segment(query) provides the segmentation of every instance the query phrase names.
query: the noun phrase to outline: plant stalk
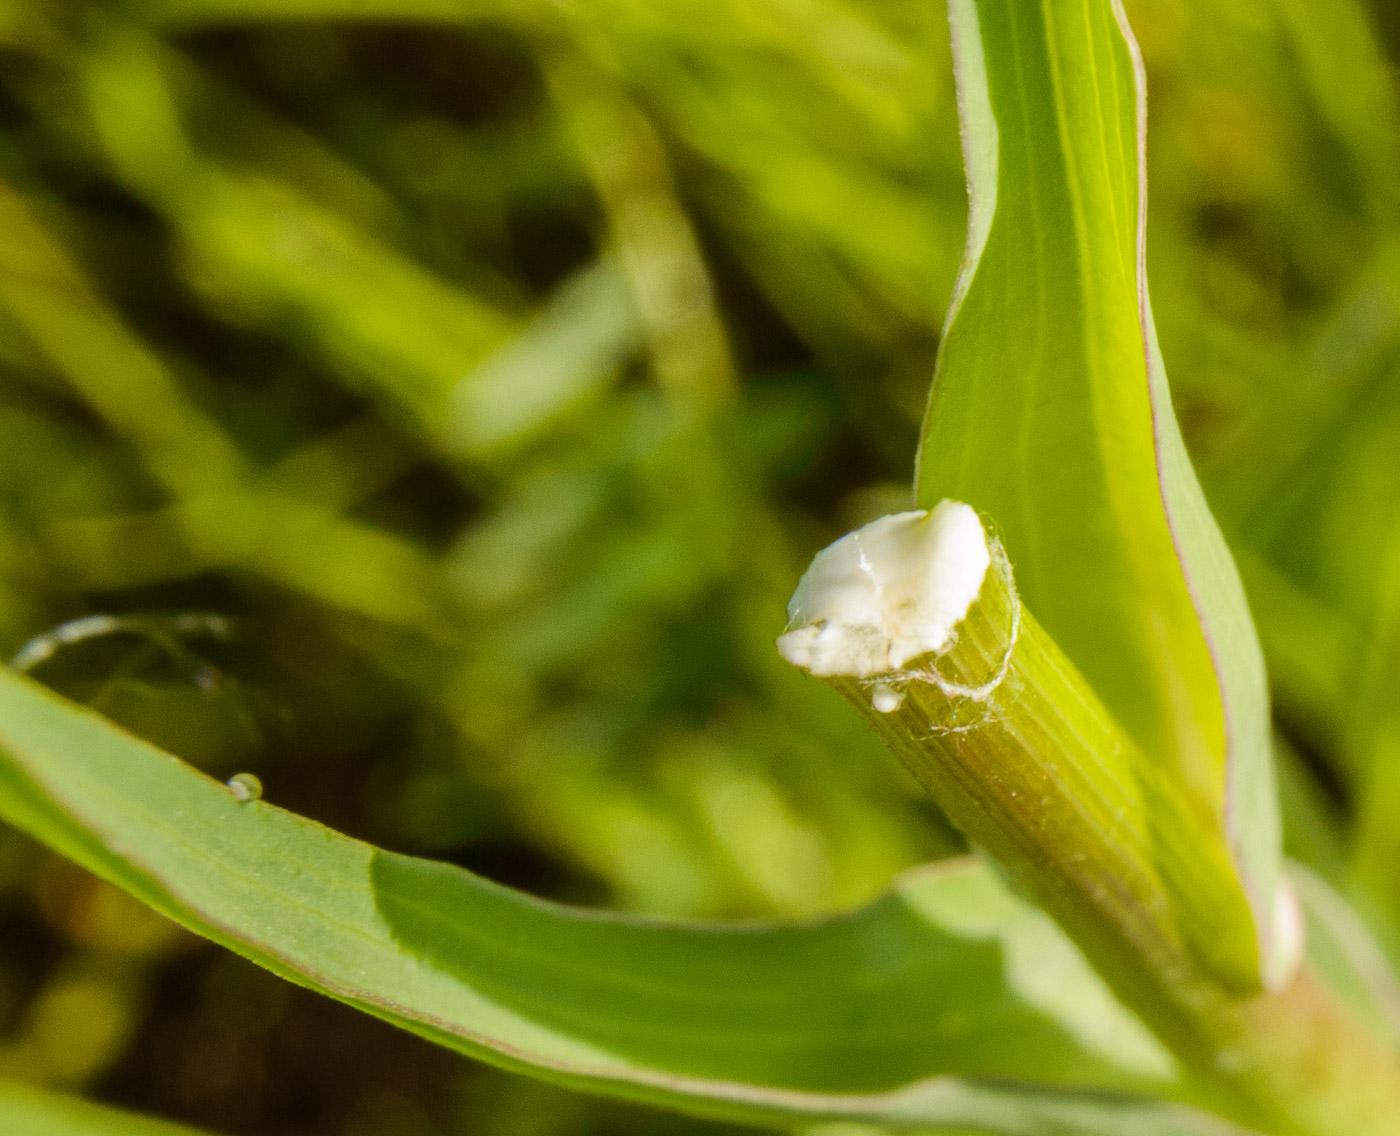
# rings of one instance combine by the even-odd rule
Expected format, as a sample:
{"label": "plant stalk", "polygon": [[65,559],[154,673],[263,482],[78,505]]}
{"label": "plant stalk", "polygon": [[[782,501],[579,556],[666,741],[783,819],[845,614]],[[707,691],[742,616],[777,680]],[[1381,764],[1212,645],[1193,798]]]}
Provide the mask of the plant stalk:
{"label": "plant stalk", "polygon": [[1055,917],[1117,993],[1220,1098],[1215,1104],[1237,1120],[1293,1136],[1400,1136],[1400,1069],[1304,966],[1275,991],[1259,989],[1257,935],[1219,822],[1163,772],[1124,733],[1077,670],[1019,600],[1006,559],[993,539],[992,567],[950,644],[883,676],[825,678],[856,707],[965,835],[997,860],[1021,889]]}

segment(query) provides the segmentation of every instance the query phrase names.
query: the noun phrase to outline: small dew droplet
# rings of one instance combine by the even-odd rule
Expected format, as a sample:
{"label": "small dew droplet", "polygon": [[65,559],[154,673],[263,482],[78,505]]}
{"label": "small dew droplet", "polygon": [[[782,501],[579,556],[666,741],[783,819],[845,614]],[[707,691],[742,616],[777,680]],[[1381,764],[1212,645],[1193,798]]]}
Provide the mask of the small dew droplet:
{"label": "small dew droplet", "polygon": [[884,714],[890,713],[898,709],[903,703],[905,695],[885,684],[878,684],[872,692],[872,706],[878,712]]}
{"label": "small dew droplet", "polygon": [[235,799],[241,802],[257,801],[261,798],[263,790],[262,785],[258,777],[250,773],[239,773],[230,778],[227,783],[228,788]]}

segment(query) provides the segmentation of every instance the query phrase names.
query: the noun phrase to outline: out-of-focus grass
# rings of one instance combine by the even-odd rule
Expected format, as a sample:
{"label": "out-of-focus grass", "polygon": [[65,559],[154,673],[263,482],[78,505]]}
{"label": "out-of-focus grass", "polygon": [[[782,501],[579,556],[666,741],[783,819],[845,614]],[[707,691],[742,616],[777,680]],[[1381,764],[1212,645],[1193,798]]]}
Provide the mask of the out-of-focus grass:
{"label": "out-of-focus grass", "polygon": [[[0,648],[7,652],[80,616],[134,615],[114,632],[56,648],[36,673],[219,775],[256,769],[273,800],[394,848],[452,859],[512,883],[569,899],[682,916],[808,915],[858,905],[903,867],[958,847],[860,725],[772,653],[787,594],[811,552],[849,526],[904,505],[913,443],[962,240],[963,192],[943,11],[938,3],[794,0],[506,5],[397,0],[380,5],[290,0],[6,0],[0,21]],[[1187,435],[1242,562],[1268,651],[1288,763],[1292,844],[1384,921],[1400,908],[1400,695],[1400,236],[1393,19],[1350,0],[1143,0],[1131,6],[1151,73],[1152,264],[1155,305]],[[206,950],[11,833],[0,832],[0,1072],[97,1093],[233,1133],[380,1134],[650,1132],[697,1125],[582,1099],[465,1065]],[[227,616],[230,636],[190,635],[179,614]]]}

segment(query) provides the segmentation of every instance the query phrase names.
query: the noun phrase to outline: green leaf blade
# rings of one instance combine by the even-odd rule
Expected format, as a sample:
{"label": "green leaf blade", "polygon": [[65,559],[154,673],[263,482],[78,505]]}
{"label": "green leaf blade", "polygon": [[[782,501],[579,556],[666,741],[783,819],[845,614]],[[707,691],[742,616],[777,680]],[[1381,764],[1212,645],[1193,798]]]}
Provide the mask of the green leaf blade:
{"label": "green leaf blade", "polygon": [[1179,1095],[1184,1091],[1162,1050],[1108,994],[1077,953],[1044,916],[1008,893],[971,860],[916,874],[876,905],[839,920],[791,927],[675,925],[575,910],[530,898],[450,866],[389,854],[261,802],[240,802],[223,786],[18,676],[0,673],[0,813],[198,932],[289,978],[462,1052],[568,1085],[756,1123],[789,1123],[796,1117],[983,1127],[996,1132],[1112,1132],[1131,1122],[1173,1133],[1213,1121],[1136,1097],[1077,1096],[1073,1086]]}

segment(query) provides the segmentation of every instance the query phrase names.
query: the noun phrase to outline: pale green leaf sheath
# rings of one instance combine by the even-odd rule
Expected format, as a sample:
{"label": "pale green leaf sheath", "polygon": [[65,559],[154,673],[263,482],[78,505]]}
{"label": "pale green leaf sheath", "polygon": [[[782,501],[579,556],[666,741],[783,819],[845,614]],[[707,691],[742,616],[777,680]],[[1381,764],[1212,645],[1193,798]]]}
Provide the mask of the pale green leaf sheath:
{"label": "pale green leaf sheath", "polygon": [[[925,427],[918,478],[919,501],[928,507],[944,497],[967,501],[999,525],[1023,599],[1150,761],[1176,771],[1200,808],[1225,830],[1267,967],[1279,869],[1279,839],[1268,743],[1267,701],[1261,657],[1237,574],[1185,456],[1156,347],[1143,262],[1143,83],[1134,43],[1114,2],[1038,3],[1027,0],[957,0],[950,6],[972,217],[967,262],[949,318]],[[1223,976],[1246,985],[1259,981],[1253,943],[1219,942],[1216,959]]]}

